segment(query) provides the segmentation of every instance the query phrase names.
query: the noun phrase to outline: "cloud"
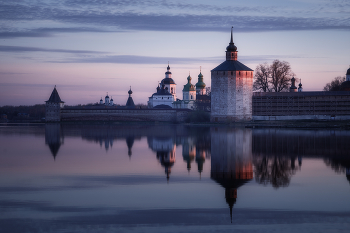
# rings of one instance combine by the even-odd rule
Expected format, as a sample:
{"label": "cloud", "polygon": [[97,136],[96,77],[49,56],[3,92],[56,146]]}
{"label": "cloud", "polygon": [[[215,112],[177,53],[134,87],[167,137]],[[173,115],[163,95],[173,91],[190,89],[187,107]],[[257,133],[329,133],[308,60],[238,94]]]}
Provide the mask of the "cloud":
{"label": "cloud", "polygon": [[[12,31],[12,29],[7,31],[3,29],[0,33],[0,38],[7,38],[26,37],[51,37],[58,33],[74,33],[89,32],[106,33],[111,31],[103,29],[102,28],[84,27],[75,27],[67,28],[69,27],[65,28],[41,28],[29,30],[16,31]],[[116,33],[116,30],[112,31]],[[120,32],[122,31],[117,31]]]}
{"label": "cloud", "polygon": [[219,61],[223,57],[196,58],[192,58],[170,57],[156,57],[146,56],[126,55],[114,55],[110,56],[90,57],[84,58],[86,57],[67,59],[63,61],[50,61],[53,63],[108,63],[131,64],[163,64],[170,60],[172,64],[185,64],[191,62],[191,63],[196,62],[214,62]]}
{"label": "cloud", "polygon": [[[342,6],[346,9],[347,3],[337,2],[331,6],[308,4],[305,10],[301,6],[293,5],[289,7],[260,5],[252,6],[233,6],[227,2],[226,5],[194,4],[190,2],[148,1],[101,1],[93,0],[87,1],[75,0],[61,3],[49,2],[45,4],[36,1],[26,2],[6,2],[0,3],[0,18],[3,22],[0,27],[0,37],[4,38],[19,37],[44,37],[51,36],[55,33],[70,32],[114,32],[122,30],[174,31],[227,31],[233,24],[235,32],[249,32],[291,30],[310,30],[337,29],[350,30],[350,18]],[[45,21],[63,24],[75,24],[80,26],[69,28],[47,28],[30,29],[18,26],[15,31],[9,25],[13,22],[25,22],[29,25],[31,21]]]}
{"label": "cloud", "polygon": [[81,54],[101,54],[105,52],[82,50],[76,50],[58,49],[49,49],[33,47],[17,46],[4,46],[0,45],[0,52],[8,52],[12,53],[27,52],[48,52],[52,53],[53,52],[58,53],[62,53]]}

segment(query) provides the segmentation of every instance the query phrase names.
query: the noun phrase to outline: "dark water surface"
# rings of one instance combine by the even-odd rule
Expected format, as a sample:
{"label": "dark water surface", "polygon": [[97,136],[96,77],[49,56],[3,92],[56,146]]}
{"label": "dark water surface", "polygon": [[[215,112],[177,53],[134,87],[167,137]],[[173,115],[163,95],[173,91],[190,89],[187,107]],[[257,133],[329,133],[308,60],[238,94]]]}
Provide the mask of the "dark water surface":
{"label": "dark water surface", "polygon": [[0,232],[199,232],[297,232],[347,232],[350,228],[350,131],[336,130],[301,130],[232,128],[227,126],[207,127],[176,125],[133,125],[111,124],[89,125],[47,124],[43,125],[0,125]]}

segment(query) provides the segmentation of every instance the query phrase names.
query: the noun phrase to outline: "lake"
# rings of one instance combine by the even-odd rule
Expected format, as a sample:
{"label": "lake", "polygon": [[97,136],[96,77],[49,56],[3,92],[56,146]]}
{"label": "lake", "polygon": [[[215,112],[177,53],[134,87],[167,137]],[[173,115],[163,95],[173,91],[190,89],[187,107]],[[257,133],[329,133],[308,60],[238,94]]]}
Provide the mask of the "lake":
{"label": "lake", "polygon": [[227,231],[246,232],[346,232],[350,229],[350,131],[329,129],[310,130],[270,128],[237,128],[226,125],[202,126],[159,124],[53,124],[0,125],[0,232],[10,233],[25,232],[217,232]]}

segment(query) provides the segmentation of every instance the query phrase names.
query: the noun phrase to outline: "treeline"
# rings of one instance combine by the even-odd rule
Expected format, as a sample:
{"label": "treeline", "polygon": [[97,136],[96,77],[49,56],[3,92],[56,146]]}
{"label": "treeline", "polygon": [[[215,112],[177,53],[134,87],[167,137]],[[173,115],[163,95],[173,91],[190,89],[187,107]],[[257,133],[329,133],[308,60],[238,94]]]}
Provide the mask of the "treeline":
{"label": "treeline", "polygon": [[3,114],[7,115],[7,119],[11,121],[14,120],[26,120],[24,119],[31,120],[40,120],[40,119],[45,117],[45,104],[36,104],[38,105],[28,106],[6,106],[0,107],[0,115],[4,115]]}

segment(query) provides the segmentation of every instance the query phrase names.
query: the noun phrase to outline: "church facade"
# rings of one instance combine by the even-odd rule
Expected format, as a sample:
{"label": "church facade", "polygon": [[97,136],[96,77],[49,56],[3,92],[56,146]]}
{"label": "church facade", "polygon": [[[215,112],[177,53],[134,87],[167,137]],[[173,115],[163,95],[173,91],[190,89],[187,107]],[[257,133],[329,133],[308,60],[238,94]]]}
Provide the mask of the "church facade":
{"label": "church facade", "polygon": [[211,71],[211,122],[220,122],[243,121],[248,121],[252,119],[252,105],[253,83],[253,70],[241,63],[237,59],[237,47],[233,44],[232,29],[231,32],[231,40],[226,49],[226,61],[225,61]]}

